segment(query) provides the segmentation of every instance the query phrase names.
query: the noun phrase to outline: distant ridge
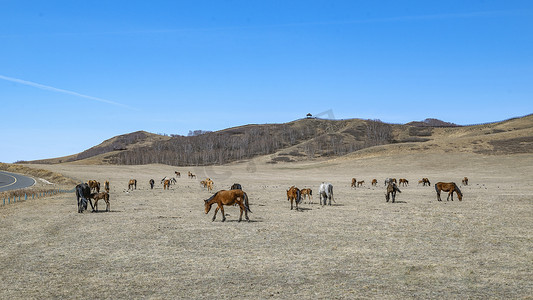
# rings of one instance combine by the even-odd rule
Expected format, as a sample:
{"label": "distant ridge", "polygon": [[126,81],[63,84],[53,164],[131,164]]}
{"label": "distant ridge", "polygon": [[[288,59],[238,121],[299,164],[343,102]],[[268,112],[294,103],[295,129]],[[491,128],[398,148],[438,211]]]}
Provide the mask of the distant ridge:
{"label": "distant ridge", "polygon": [[114,137],[78,154],[65,157],[34,161],[30,163],[54,164],[59,163],[139,165],[140,164],[165,164],[178,166],[193,165],[217,165],[246,160],[263,156],[267,163],[279,163],[319,159],[331,159],[349,154],[364,155],[393,155],[407,151],[412,152],[467,152],[485,154],[508,154],[533,153],[533,114],[524,117],[509,119],[505,121],[478,125],[460,126],[452,123],[430,118],[423,121],[400,124],[390,124],[375,120],[352,119],[340,120],[331,120],[308,118],[280,124],[253,124],[235,127],[213,132],[203,132],[199,135],[185,136],[174,135],[169,136],[140,131]]}

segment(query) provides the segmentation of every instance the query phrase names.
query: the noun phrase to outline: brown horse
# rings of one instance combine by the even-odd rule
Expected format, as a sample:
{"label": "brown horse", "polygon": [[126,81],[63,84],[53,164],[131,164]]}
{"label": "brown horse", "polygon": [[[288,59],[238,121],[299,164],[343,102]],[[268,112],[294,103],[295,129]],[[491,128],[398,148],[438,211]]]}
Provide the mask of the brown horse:
{"label": "brown horse", "polygon": [[422,178],[422,180],[420,180],[419,179],[418,184],[422,183],[424,187],[425,185],[430,186],[430,182],[428,178]]}
{"label": "brown horse", "polygon": [[464,177],[463,181],[462,179],[462,184],[466,186],[467,184],[468,186],[468,178],[466,177]]}
{"label": "brown horse", "polygon": [[100,183],[98,181],[94,180],[90,180],[89,179],[88,184],[92,192],[93,190],[97,193],[100,192]]}
{"label": "brown horse", "polygon": [[153,189],[155,183],[154,179],[150,179],[149,182],[151,189]]}
{"label": "brown horse", "polygon": [[378,183],[377,179],[373,179],[371,182],[372,187],[373,186],[377,186],[377,181]]}
{"label": "brown horse", "polygon": [[171,181],[169,180],[171,179],[165,179],[163,184],[164,190],[167,189],[169,189]]}
{"label": "brown horse", "polygon": [[296,210],[298,210],[298,205],[301,201],[301,192],[297,187],[293,186],[288,189],[287,191],[287,200],[290,201],[291,205],[291,211],[293,208],[293,202],[295,202],[296,206]]}
{"label": "brown horse", "polygon": [[175,172],[176,177],[180,178],[181,176],[180,172],[176,171]]}
{"label": "brown horse", "polygon": [[103,199],[106,203],[106,212],[109,212],[110,210],[109,193],[107,192],[102,192],[98,193],[93,193],[91,194],[91,198],[95,201],[94,204],[94,211],[98,212],[97,204],[99,199],[100,200]]}
{"label": "brown horse", "polygon": [[300,190],[301,194],[301,195],[303,199],[308,198],[309,200],[310,201],[307,203],[312,203],[312,189],[308,188],[307,188]]}
{"label": "brown horse", "polygon": [[110,184],[108,180],[106,180],[104,186],[104,190],[109,193],[110,189]]}
{"label": "brown horse", "polygon": [[247,194],[243,191],[239,189],[234,190],[222,190],[217,192],[207,200],[204,200],[205,204],[205,213],[208,214],[213,204],[216,203],[217,205],[212,221],[214,221],[216,217],[218,210],[220,210],[222,214],[222,222],[226,221],[223,205],[230,206],[236,204],[240,207],[240,212],[239,223],[242,219],[242,215],[244,211],[245,217],[247,221],[250,221],[248,216],[248,212],[252,213],[249,207],[248,198]]}
{"label": "brown horse", "polygon": [[136,190],[137,180],[135,179],[130,179],[128,185],[128,190],[135,188]]}
{"label": "brown horse", "polygon": [[408,185],[409,183],[409,181],[407,179],[401,178],[399,180],[399,184],[401,187],[402,183],[404,187]]}
{"label": "brown horse", "polygon": [[458,197],[459,201],[462,201],[462,193],[458,187],[454,182],[447,183],[441,182],[439,182],[435,184],[435,189],[437,193],[437,199],[438,201],[442,201],[440,195],[440,191],[448,192],[447,202],[449,199],[451,195],[451,199],[453,202],[453,192],[457,192],[456,193]]}
{"label": "brown horse", "polygon": [[386,202],[389,202],[391,195],[392,197],[392,203],[395,203],[395,199],[396,193],[397,192],[401,193],[400,189],[397,187],[396,183],[390,181],[387,187],[385,197],[386,195]]}
{"label": "brown horse", "polygon": [[365,182],[364,180],[360,181],[357,181],[357,187],[363,186]]}
{"label": "brown horse", "polygon": [[352,178],[351,183],[351,187],[355,188],[356,186],[356,182],[357,184],[356,178]]}

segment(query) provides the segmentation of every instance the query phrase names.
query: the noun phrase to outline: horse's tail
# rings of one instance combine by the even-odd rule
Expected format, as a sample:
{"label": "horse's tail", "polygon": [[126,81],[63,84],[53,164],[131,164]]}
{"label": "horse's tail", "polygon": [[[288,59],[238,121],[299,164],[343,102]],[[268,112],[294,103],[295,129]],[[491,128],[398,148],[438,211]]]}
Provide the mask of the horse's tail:
{"label": "horse's tail", "polygon": [[297,197],[296,202],[299,204],[301,201],[301,192],[298,188],[297,191]]}
{"label": "horse's tail", "polygon": [[435,184],[434,186],[437,193],[439,193],[438,184]]}
{"label": "horse's tail", "polygon": [[249,203],[247,194],[244,192],[243,191],[244,205],[245,207],[248,212],[252,213],[252,212],[249,207]]}

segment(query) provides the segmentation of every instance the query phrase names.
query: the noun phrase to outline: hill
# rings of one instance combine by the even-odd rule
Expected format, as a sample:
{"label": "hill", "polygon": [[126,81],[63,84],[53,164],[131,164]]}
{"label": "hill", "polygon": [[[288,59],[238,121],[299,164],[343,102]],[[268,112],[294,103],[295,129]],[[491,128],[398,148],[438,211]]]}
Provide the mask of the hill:
{"label": "hill", "polygon": [[267,163],[288,162],[313,159],[328,159],[344,156],[393,155],[404,151],[419,152],[466,152],[484,154],[509,154],[533,152],[533,114],[523,117],[495,123],[469,126],[458,126],[454,124],[434,119],[427,119],[421,122],[412,122],[404,125],[383,123],[377,120],[350,119],[343,120],[302,119],[282,124],[254,124],[236,127],[214,132],[208,132],[194,136],[163,136],[141,131],[115,137],[76,155],[60,158],[36,161],[31,163],[59,163],[64,162],[90,164],[118,164],[131,165],[156,163],[172,165],[208,165],[229,163],[264,156]]}

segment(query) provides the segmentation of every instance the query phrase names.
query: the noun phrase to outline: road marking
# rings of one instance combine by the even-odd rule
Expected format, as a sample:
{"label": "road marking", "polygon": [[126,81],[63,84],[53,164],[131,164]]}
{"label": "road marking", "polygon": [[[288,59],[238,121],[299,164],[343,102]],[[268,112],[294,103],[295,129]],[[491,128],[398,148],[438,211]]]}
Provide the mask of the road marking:
{"label": "road marking", "polygon": [[11,183],[3,186],[0,186],[0,188],[2,188],[10,186],[16,183],[17,181],[16,177],[13,176],[6,173],[2,172],[3,174],[13,178],[14,180],[15,181]]}

